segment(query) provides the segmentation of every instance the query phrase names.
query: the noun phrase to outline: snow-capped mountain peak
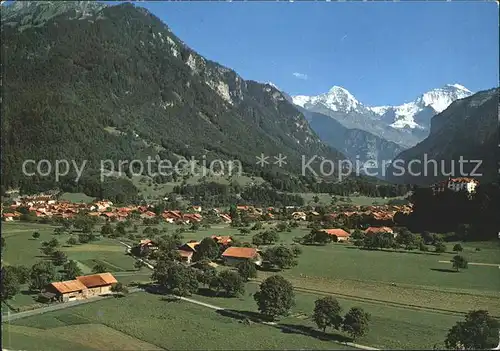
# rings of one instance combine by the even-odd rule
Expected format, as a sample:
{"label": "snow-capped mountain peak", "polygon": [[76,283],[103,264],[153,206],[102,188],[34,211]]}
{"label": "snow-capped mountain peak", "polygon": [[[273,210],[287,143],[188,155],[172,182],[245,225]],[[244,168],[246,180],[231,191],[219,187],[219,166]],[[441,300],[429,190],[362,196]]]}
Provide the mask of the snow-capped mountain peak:
{"label": "snow-capped mountain peak", "polygon": [[453,101],[467,97],[473,94],[470,90],[458,83],[444,85],[443,87],[434,89],[424,93],[412,101],[395,106],[378,106],[368,107],[360,102],[346,89],[340,86],[333,86],[328,92],[315,96],[298,95],[292,97],[293,103],[303,108],[319,111],[326,109],[331,111],[344,113],[348,114],[352,112],[365,115],[369,118],[378,119],[387,126],[397,129],[406,129],[427,130],[430,126],[430,119],[435,115],[445,110]]}
{"label": "snow-capped mountain peak", "polygon": [[459,84],[448,84],[441,88],[431,90],[425,93],[418,98],[415,102],[420,107],[431,107],[438,113],[444,111],[453,101],[470,96],[472,92],[463,86]]}
{"label": "snow-capped mountain peak", "polygon": [[462,85],[456,83],[454,84],[447,84],[446,87],[456,88],[457,89],[462,90],[467,92],[472,93],[472,92]]}
{"label": "snow-capped mountain peak", "polygon": [[293,103],[306,109],[308,105],[316,105],[320,104],[333,111],[350,112],[355,111],[362,107],[362,104],[345,88],[338,86],[333,86],[328,92],[315,96],[310,96],[300,95],[292,97]]}
{"label": "snow-capped mountain peak", "polygon": [[391,127],[399,129],[404,128],[415,129],[413,128],[427,129],[430,122],[430,118],[434,115],[440,113],[446,109],[453,101],[473,95],[471,91],[462,85],[456,83],[454,84],[448,84],[440,88],[430,90],[421,95],[413,101],[397,106],[386,106],[370,107],[369,109],[377,115],[389,122]]}

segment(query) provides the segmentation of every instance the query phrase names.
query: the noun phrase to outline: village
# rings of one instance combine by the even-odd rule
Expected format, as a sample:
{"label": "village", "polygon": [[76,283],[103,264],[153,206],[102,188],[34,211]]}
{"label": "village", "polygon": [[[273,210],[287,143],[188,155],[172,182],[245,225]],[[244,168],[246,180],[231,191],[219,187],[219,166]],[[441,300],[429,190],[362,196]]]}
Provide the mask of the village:
{"label": "village", "polygon": [[[497,288],[491,267],[498,267],[487,244],[447,241],[450,233],[413,233],[400,224],[415,211],[412,202],[400,201],[395,204],[362,205],[341,201],[329,204],[279,207],[238,204],[228,207],[206,208],[199,205],[189,205],[179,209],[167,209],[158,204],[131,205],[115,204],[106,200],[97,200],[86,203],[61,200],[55,194],[17,197],[2,205],[2,229],[7,240],[1,264],[11,267],[22,283],[2,305],[3,317],[12,318],[11,330],[15,330],[16,317],[38,312],[49,308],[51,315],[81,313],[82,309],[110,306],[120,314],[132,300],[138,307],[145,303],[163,310],[156,294],[177,296],[190,304],[217,306],[220,310],[241,310],[237,314],[247,323],[260,323],[262,317],[252,317],[252,301],[267,280],[279,276],[292,284],[297,306],[288,306],[293,312],[283,314],[282,321],[311,325],[315,319],[308,311],[314,303],[313,297],[335,296],[343,304],[355,307],[372,316],[355,335],[357,341],[372,347],[395,347],[404,341],[406,347],[422,345],[422,334],[416,334],[405,341],[392,337],[387,324],[379,322],[380,314],[394,313],[394,324],[399,320],[397,309],[403,309],[409,316],[426,320],[425,333],[436,333],[424,344],[430,347],[442,340],[442,332],[436,331],[433,314],[438,310],[451,326],[460,315],[468,310],[471,303],[497,313],[489,293],[467,297],[447,290],[476,283],[493,292]],[[462,179],[440,183],[429,189],[434,197],[446,192],[457,193],[464,190],[472,197],[475,189]],[[344,340],[347,334],[340,329],[328,334],[328,340]],[[458,254],[465,256],[471,261],[467,270],[462,273],[467,266],[453,261]],[[446,276],[447,265],[459,274]],[[168,313],[181,313],[172,305],[168,305]],[[149,309],[134,309],[135,318]],[[433,292],[420,288],[431,283]],[[420,306],[418,311],[410,309],[412,305]],[[71,307],[76,303],[87,306]],[[207,315],[207,324],[213,318]],[[152,328],[144,332],[150,335]]]}
{"label": "village", "polygon": [[[26,196],[15,199],[11,205],[4,209],[2,204],[2,220],[8,222],[22,219],[23,213],[32,215],[35,219],[66,220],[82,214],[102,223],[111,223],[135,220],[156,220],[156,225],[162,222],[181,226],[198,225],[208,216],[217,223],[232,224],[231,209],[222,209],[216,208],[204,209],[200,206],[191,206],[187,212],[176,210],[165,210],[159,213],[153,206],[115,206],[111,201],[101,200],[90,203],[76,203],[58,200],[55,195]],[[406,205],[384,205],[370,206],[348,205],[338,206],[338,211],[329,213],[291,206],[280,208],[262,208],[246,205],[235,205],[233,214],[248,221],[265,221],[269,223],[283,221],[305,222],[316,223],[316,229],[328,236],[330,241],[345,243],[351,241],[351,235],[361,227],[365,236],[373,236],[386,233],[396,238],[398,233],[393,230],[395,216],[399,213],[407,215],[412,212],[412,204]],[[110,293],[110,287],[118,282],[110,273],[106,272],[69,281],[52,282],[40,296],[48,300],[68,301],[90,297],[95,295]],[[224,236],[211,235],[210,238],[214,240],[219,247],[224,264],[233,267],[243,260],[247,260],[259,267],[263,265],[262,250],[252,247],[252,242],[242,242],[237,248],[234,238],[228,235]],[[458,178],[439,183],[432,187],[434,193],[442,192],[446,188],[455,191],[466,190],[472,194],[478,181],[462,178]],[[134,244],[127,252],[134,253],[141,261],[153,256],[159,248],[159,243],[153,238],[145,238]],[[191,240],[178,246],[176,250],[180,261],[190,265],[200,241]],[[100,281],[105,285],[97,285],[98,289],[93,285],[85,284],[85,282]],[[331,227],[327,225],[332,222],[343,225],[341,227]],[[350,229],[348,225],[356,228]],[[151,266],[151,262],[145,261]],[[102,278],[104,273],[106,278]]]}

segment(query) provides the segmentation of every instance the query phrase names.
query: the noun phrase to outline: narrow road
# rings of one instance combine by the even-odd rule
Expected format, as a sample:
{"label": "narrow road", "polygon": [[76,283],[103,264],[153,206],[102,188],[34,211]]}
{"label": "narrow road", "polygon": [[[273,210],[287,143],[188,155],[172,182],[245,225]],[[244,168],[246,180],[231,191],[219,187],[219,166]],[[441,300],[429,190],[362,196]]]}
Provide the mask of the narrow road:
{"label": "narrow road", "polygon": [[[486,266],[500,267],[500,265],[499,264],[485,263],[480,263],[468,262],[468,265]],[[439,261],[439,263],[446,263],[450,264],[451,262],[451,260],[446,261],[442,260]]]}
{"label": "narrow road", "polygon": [[[98,296],[82,300],[75,301],[57,304],[33,310],[10,314],[2,315],[2,322],[7,322],[19,319],[41,314],[68,308],[98,301],[112,297],[112,295],[107,296]],[[248,316],[243,314],[228,310],[224,308],[203,302],[191,298],[181,297],[177,297],[181,300],[218,311],[224,310],[229,313],[242,318],[248,318]],[[301,334],[303,334],[303,332],[295,328],[282,326],[275,322],[270,322],[260,319],[256,319],[260,324],[271,326]],[[347,342],[346,343],[336,342],[337,343],[343,345],[365,350],[379,350],[379,349],[368,346],[355,343]],[[138,288],[130,288],[129,293],[144,291],[144,289]]]}
{"label": "narrow road", "polygon": [[[152,270],[154,270],[154,267],[148,262],[147,261],[137,257],[133,256],[135,259],[143,263],[144,265]],[[121,244],[124,245],[127,249],[127,253],[131,253],[130,252],[132,248],[131,246],[121,241],[117,241]]]}
{"label": "narrow road", "polygon": [[[6,313],[2,314],[2,322],[6,322],[28,317],[45,313],[55,311],[85,304],[94,302],[113,297],[113,295],[109,295],[105,296],[94,296],[87,299],[55,304],[44,307],[35,309],[16,313]],[[130,288],[128,293],[133,293],[143,291],[143,289],[137,288]]]}
{"label": "narrow road", "polygon": [[[212,309],[217,311],[224,310],[229,313],[227,309],[217,306],[199,301],[194,299],[183,297],[177,297],[181,300],[201,306]],[[282,326],[275,322],[271,322],[265,321],[261,319],[256,319],[259,323],[270,326],[278,327],[282,329],[294,332],[300,334],[304,334],[299,330],[294,328]],[[368,346],[350,342],[341,343],[340,341],[335,343],[339,344],[352,347],[364,350],[379,350],[379,349]],[[232,314],[244,318],[249,318],[246,315],[232,311],[229,312]],[[147,267],[153,270],[154,268],[153,266],[141,259],[135,258],[146,264]],[[123,242],[119,241],[119,243],[127,247],[129,252],[131,246]]]}

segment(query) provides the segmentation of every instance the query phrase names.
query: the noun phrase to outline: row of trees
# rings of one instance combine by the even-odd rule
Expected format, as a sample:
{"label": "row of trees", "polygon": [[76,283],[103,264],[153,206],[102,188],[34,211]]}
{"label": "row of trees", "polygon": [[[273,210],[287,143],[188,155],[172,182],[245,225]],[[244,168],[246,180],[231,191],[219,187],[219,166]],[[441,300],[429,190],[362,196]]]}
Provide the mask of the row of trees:
{"label": "row of trees", "polygon": [[[369,329],[368,324],[370,320],[370,315],[358,307],[354,307],[349,310],[344,317],[341,315],[342,309],[337,300],[330,296],[316,300],[312,316],[312,319],[320,330],[326,331],[326,328],[330,327],[336,330],[342,330],[348,333],[353,339],[365,335]],[[286,316],[295,304],[295,296],[292,284],[280,275],[276,275],[268,278],[260,284],[260,289],[253,295],[257,305],[260,313],[273,321],[280,316]]]}

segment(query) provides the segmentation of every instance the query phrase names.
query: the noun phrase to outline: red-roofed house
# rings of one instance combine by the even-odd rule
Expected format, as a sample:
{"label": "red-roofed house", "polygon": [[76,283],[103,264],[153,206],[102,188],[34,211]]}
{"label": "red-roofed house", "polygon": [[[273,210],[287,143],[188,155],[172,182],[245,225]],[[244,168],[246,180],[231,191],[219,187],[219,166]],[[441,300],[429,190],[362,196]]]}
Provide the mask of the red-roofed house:
{"label": "red-roofed house", "polygon": [[232,221],[231,217],[227,214],[219,214],[219,217],[226,223],[231,223]]}
{"label": "red-roofed house", "polygon": [[232,240],[231,236],[220,236],[212,235],[211,238],[215,240],[218,244],[222,245],[226,245],[230,244],[233,240]]}
{"label": "red-roofed house", "polygon": [[334,238],[334,241],[340,242],[344,242],[348,241],[350,237],[350,233],[349,233],[342,229],[338,228],[335,228],[331,229],[323,229],[322,231],[326,233]]}
{"label": "red-roofed house", "polygon": [[365,234],[367,235],[371,235],[381,233],[388,233],[393,234],[394,237],[396,237],[396,233],[391,229],[393,228],[385,227],[370,227],[365,230]]}
{"label": "red-roofed house", "polygon": [[184,214],[183,219],[187,223],[199,222],[202,220],[202,216],[200,214],[196,213],[197,214]]}
{"label": "red-roofed house", "polygon": [[152,218],[156,217],[156,214],[154,212],[150,211],[147,211],[143,213],[139,216],[142,218]]}
{"label": "red-roofed house", "polygon": [[3,214],[3,217],[5,221],[13,221],[15,217],[16,216],[12,213],[7,213]]}
{"label": "red-roofed house", "polygon": [[259,266],[262,265],[262,259],[256,248],[233,247],[235,246],[227,248],[223,253],[222,256],[224,260],[226,265],[233,266],[243,261],[248,260]]}

